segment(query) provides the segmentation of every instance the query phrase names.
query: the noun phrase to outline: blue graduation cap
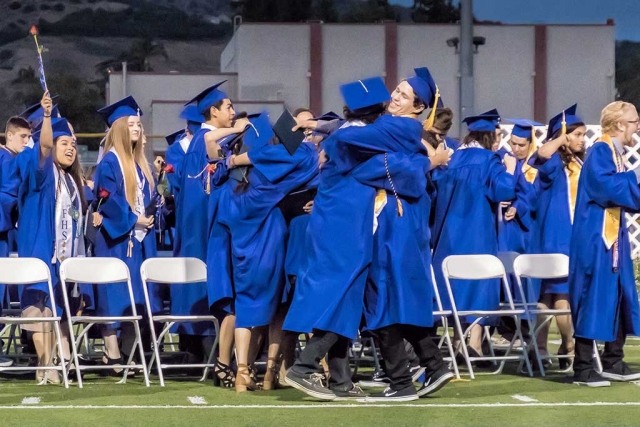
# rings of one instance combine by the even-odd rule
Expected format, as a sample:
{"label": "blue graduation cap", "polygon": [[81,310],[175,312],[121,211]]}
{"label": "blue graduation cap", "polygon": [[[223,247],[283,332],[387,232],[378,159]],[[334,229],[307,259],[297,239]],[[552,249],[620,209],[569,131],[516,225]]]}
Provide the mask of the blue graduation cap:
{"label": "blue graduation cap", "polygon": [[557,131],[563,129],[563,134],[566,133],[566,127],[576,123],[584,123],[582,119],[576,114],[577,108],[577,104],[575,104],[570,107],[564,110],[557,115],[550,119],[548,127],[547,140],[550,140]]}
{"label": "blue graduation cap", "polygon": [[243,138],[243,146],[248,148],[258,148],[267,144],[275,135],[267,112],[263,111],[262,113],[250,115],[248,116],[250,125],[246,131]]}
{"label": "blue graduation cap", "polygon": [[374,77],[345,84],[340,86],[340,90],[346,105],[351,111],[386,102],[391,99],[389,92],[386,87],[384,81],[381,77]]}
{"label": "blue graduation cap", "polygon": [[481,131],[492,132],[499,128],[500,120],[500,116],[496,108],[476,116],[470,116],[463,119],[463,122],[467,124],[469,131]]}
{"label": "blue graduation cap", "polygon": [[[39,124],[43,121],[44,117],[44,111],[39,103],[27,107],[24,111],[19,114],[19,116],[25,119],[29,124],[32,130],[36,130]],[[52,108],[52,118],[61,117],[56,103]],[[54,95],[56,96],[51,97],[52,100],[58,98],[58,95]]]}
{"label": "blue graduation cap", "polygon": [[54,140],[59,137],[64,136],[68,136],[72,137],[73,135],[70,128],[68,121],[64,118],[60,117],[61,118],[53,118],[51,124],[52,125],[53,137]]}
{"label": "blue graduation cap", "polygon": [[312,118],[311,120],[318,121],[320,121],[343,120],[343,118],[331,110],[330,112],[325,113],[320,116]]}
{"label": "blue graduation cap", "polygon": [[224,80],[206,89],[197,95],[192,99],[185,104],[185,106],[190,105],[188,104],[196,103],[197,107],[197,111],[202,114],[210,108],[214,104],[221,100],[229,98],[226,93],[222,91],[217,89],[220,86],[228,80]]}
{"label": "blue graduation cap", "polygon": [[102,108],[97,111],[110,128],[118,118],[140,115],[141,117],[143,114],[135,100],[131,95],[112,104]]}
{"label": "blue graduation cap", "polygon": [[199,112],[196,105],[188,105],[181,111],[180,118],[187,121],[187,127],[192,134],[194,134],[201,128],[201,124],[205,122],[204,116]]}
{"label": "blue graduation cap", "polygon": [[440,99],[439,90],[428,68],[426,67],[414,68],[416,75],[407,79],[407,81],[413,89],[417,97],[422,100],[425,106],[433,108],[434,107],[443,107],[443,103]]}
{"label": "blue graduation cap", "polygon": [[170,146],[174,143],[180,141],[184,136],[184,129],[181,129],[177,131],[165,136],[165,138],[169,146]]}
{"label": "blue graduation cap", "polygon": [[518,137],[525,138],[532,138],[532,135],[535,135],[535,126],[544,126],[543,124],[536,122],[532,120],[524,119],[515,119],[506,119],[510,122],[514,124],[512,134]]}

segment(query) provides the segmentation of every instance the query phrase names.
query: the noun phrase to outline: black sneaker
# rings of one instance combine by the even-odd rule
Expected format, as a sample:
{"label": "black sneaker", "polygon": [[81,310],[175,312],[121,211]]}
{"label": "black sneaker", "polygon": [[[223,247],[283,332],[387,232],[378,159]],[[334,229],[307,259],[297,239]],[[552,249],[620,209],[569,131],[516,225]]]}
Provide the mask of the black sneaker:
{"label": "black sneaker", "polygon": [[425,373],[425,368],[422,367],[418,365],[419,366],[410,366],[409,370],[412,377],[412,382],[417,382],[421,376]]}
{"label": "black sneaker", "polygon": [[454,374],[445,366],[444,366],[439,369],[426,378],[422,386],[418,389],[417,394],[420,397],[424,397],[437,391],[444,387],[444,386],[454,378]]}
{"label": "black sneaker", "polygon": [[416,400],[419,398],[417,394],[414,386],[413,385],[401,390],[394,390],[390,387],[388,387],[381,393],[373,394],[365,398],[363,402],[403,402]]}
{"label": "black sneaker", "polygon": [[367,388],[385,388],[390,385],[390,381],[385,372],[378,370],[373,373],[373,376],[371,380],[359,380],[359,386]]}
{"label": "black sneaker", "polygon": [[338,401],[363,399],[367,397],[363,390],[357,385],[353,384],[351,389],[347,391],[335,390],[331,390],[336,396],[334,400]]}
{"label": "black sneaker", "polygon": [[603,378],[615,381],[622,381],[622,382],[640,380],[640,373],[636,373],[632,371],[629,367],[624,361],[621,360],[617,362],[610,368],[604,368],[602,373],[599,375]]}
{"label": "black sneaker", "polygon": [[574,378],[573,383],[579,385],[591,387],[610,387],[610,382],[606,380],[600,375],[592,369],[588,369],[574,373]]}
{"label": "black sneaker", "polygon": [[335,400],[336,396],[334,392],[325,387],[323,382],[324,378],[324,375],[317,373],[312,374],[308,376],[301,376],[296,374],[293,370],[289,370],[285,378],[286,383],[310,396],[318,399],[331,401]]}

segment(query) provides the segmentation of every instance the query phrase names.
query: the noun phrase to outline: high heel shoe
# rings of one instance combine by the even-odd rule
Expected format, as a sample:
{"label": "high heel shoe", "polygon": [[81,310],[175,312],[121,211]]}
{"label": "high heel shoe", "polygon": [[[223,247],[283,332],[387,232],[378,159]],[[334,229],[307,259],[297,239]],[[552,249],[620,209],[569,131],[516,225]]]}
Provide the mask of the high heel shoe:
{"label": "high heel shoe", "polygon": [[235,388],[237,393],[245,392],[248,390],[252,391],[257,389],[257,386],[254,380],[251,379],[250,371],[248,365],[244,364],[238,364],[238,369],[235,381]]}
{"label": "high heel shoe", "polygon": [[[567,371],[571,369],[573,364],[573,358],[560,358],[558,359],[559,365],[559,370],[562,371]],[[557,355],[569,355],[573,356],[574,355],[574,351],[567,351],[566,347],[562,347],[558,350]]]}
{"label": "high heel shoe", "polygon": [[[267,370],[264,377],[263,382],[263,390],[273,390],[278,388],[279,384],[280,364],[277,358],[268,358],[267,365]],[[269,368],[270,362],[274,363]]]}
{"label": "high heel shoe", "polygon": [[213,370],[213,382],[214,386],[218,387],[229,388],[233,388],[235,381],[235,376],[233,372],[229,366],[218,361],[217,360]]}

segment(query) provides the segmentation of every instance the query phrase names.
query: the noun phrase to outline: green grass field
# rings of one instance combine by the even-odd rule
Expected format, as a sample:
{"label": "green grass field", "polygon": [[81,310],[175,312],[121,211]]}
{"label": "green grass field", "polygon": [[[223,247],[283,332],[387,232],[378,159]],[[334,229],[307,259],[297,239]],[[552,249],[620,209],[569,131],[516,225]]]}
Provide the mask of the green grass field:
{"label": "green grass field", "polygon": [[[125,385],[115,384],[116,380],[87,375],[84,388],[79,390],[74,383],[67,391],[61,386],[36,386],[34,380],[0,380],[0,426],[145,426],[186,425],[267,426],[376,426],[380,425],[401,426],[436,425],[489,426],[640,425],[640,386],[632,383],[613,383],[610,388],[593,389],[572,385],[564,374],[551,374],[544,378],[515,375],[515,366],[511,365],[502,376],[479,375],[476,380],[453,382],[433,396],[405,404],[373,404],[344,402],[326,403],[316,401],[291,388],[267,392],[254,392],[237,395],[235,391],[212,387],[210,380],[206,383],[182,379],[168,380],[165,388],[160,387],[153,376],[151,388],[145,388],[141,378],[130,379]],[[633,339],[628,342],[626,359],[635,370],[640,370],[640,340]]]}

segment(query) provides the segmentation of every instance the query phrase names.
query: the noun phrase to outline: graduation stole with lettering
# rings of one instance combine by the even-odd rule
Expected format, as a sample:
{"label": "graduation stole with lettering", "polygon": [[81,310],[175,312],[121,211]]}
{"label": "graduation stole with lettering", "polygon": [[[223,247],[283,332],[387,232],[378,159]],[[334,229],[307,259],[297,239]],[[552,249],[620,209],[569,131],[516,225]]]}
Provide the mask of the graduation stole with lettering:
{"label": "graduation stole with lettering", "polygon": [[536,152],[537,148],[536,137],[536,129],[532,126],[531,134],[531,138],[530,149],[525,161],[522,166],[522,171],[526,179],[529,183],[533,184],[536,178],[538,173],[537,169],[529,165],[528,162],[532,155]]}
{"label": "graduation stole with lettering", "polygon": [[[616,246],[615,251],[617,255],[617,242],[619,233],[621,218],[621,207],[605,208],[602,236],[607,249],[611,249],[611,247]],[[625,169],[622,157],[615,148],[612,137],[607,134],[603,134],[600,140],[606,143],[612,151],[613,159],[617,173],[624,172]],[[617,268],[617,257],[614,253],[614,268]]]}

